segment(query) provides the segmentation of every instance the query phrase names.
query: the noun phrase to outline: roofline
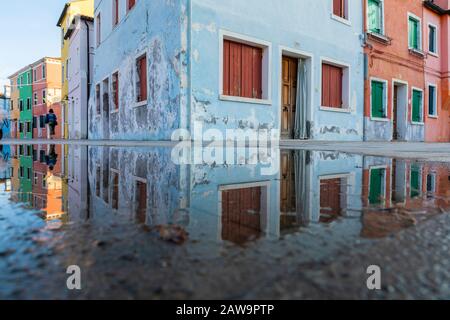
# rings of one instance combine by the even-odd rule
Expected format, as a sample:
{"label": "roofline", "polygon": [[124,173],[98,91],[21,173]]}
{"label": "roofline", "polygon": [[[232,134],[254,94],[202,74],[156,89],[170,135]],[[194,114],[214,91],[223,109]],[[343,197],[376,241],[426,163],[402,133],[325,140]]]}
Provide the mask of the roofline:
{"label": "roofline", "polygon": [[61,58],[59,57],[50,57],[46,56],[34,62],[23,67],[17,71],[13,74],[8,77],[10,80],[15,77],[22,73],[26,72],[27,70],[31,69],[35,66],[45,61],[46,60],[52,59],[53,60],[57,60],[61,61]]}
{"label": "roofline", "polygon": [[70,3],[66,3],[62,12],[59,18],[57,23],[57,27],[61,27],[62,23],[63,20],[67,12],[67,11],[71,4]]}
{"label": "roofline", "polygon": [[[94,22],[94,19],[95,18],[84,15],[77,15],[73,17],[73,18],[70,25],[75,25],[75,22],[78,17],[81,20],[89,22]],[[74,30],[73,29],[72,27],[69,27],[67,31],[64,36],[64,40],[65,40],[69,39],[72,35]]]}
{"label": "roofline", "polygon": [[450,10],[446,10],[441,7],[433,2],[432,0],[427,0],[425,1],[424,2],[424,6],[434,12],[440,15],[450,15]]}

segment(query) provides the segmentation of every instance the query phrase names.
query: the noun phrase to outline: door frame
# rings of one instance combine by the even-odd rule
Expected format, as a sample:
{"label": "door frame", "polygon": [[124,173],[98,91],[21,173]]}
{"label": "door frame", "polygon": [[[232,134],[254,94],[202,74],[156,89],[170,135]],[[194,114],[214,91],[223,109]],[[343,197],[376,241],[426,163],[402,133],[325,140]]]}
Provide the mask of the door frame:
{"label": "door frame", "polygon": [[[407,141],[407,130],[409,110],[409,86],[408,82],[399,79],[393,78],[392,81],[391,105],[391,111],[392,117],[391,122],[393,126],[394,121],[394,117],[398,116],[394,112],[394,94],[396,85],[400,87],[404,86],[406,88],[405,93],[406,97],[405,98],[406,104],[405,109],[404,122],[400,124],[401,119],[397,118],[397,124],[398,133],[396,141]],[[400,130],[403,126],[404,132],[404,137],[402,137]],[[394,141],[394,131],[392,131],[391,141]],[[399,99],[400,95],[397,96],[397,102]],[[399,108],[397,105],[397,114],[399,110]]]}
{"label": "door frame", "polygon": [[314,99],[314,88],[313,84],[314,76],[314,59],[313,54],[308,52],[283,46],[279,46],[278,61],[278,82],[277,80],[279,96],[278,97],[278,101],[276,105],[278,108],[278,129],[280,138],[281,140],[281,133],[282,111],[282,94],[281,87],[283,67],[282,64],[283,56],[287,56],[293,58],[299,59],[303,59],[307,61],[307,67],[309,72],[309,76],[307,86],[309,90],[307,117],[307,121],[311,121],[313,117],[314,113],[313,105]]}

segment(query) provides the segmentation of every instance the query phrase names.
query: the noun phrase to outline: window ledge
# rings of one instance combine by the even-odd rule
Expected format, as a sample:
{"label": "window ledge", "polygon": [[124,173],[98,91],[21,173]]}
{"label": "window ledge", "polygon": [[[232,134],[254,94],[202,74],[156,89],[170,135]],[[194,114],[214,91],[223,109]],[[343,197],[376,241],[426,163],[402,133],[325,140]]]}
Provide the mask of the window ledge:
{"label": "window ledge", "polygon": [[247,98],[231,96],[224,95],[220,95],[219,98],[220,100],[225,101],[233,102],[246,103],[254,104],[267,105],[272,105],[272,101],[267,99],[261,99]]}
{"label": "window ledge", "polygon": [[392,39],[382,34],[377,33],[373,32],[367,32],[367,37],[370,39],[378,42],[385,45],[390,45],[392,41]]}
{"label": "window ledge", "polygon": [[349,26],[353,25],[351,23],[348,19],[338,16],[337,16],[333,14],[331,14],[331,19],[335,20],[335,21],[339,22],[348,26]]}
{"label": "window ledge", "polygon": [[437,53],[432,52],[428,52],[428,55],[430,55],[436,58],[439,58],[439,54]]}
{"label": "window ledge", "polygon": [[434,119],[438,119],[438,115],[428,115],[428,118]]}
{"label": "window ledge", "polygon": [[117,109],[116,110],[112,110],[111,109],[110,114],[115,114],[119,113],[119,110]]}
{"label": "window ledge", "polygon": [[421,50],[413,48],[409,48],[410,55],[411,54],[421,58],[425,58],[425,53]]}
{"label": "window ledge", "polygon": [[384,118],[372,117],[370,119],[371,121],[382,122],[390,122],[392,121],[388,118]]}
{"label": "window ledge", "polygon": [[143,101],[137,102],[135,102],[134,106],[135,108],[138,107],[146,106],[147,104],[147,100]]}
{"label": "window ledge", "polygon": [[351,109],[347,107],[339,108],[335,108],[331,107],[321,106],[320,109],[322,111],[332,112],[343,113],[349,114],[353,112],[352,111]]}
{"label": "window ledge", "polygon": [[426,124],[423,122],[417,122],[411,121],[412,126],[413,125],[423,126]]}

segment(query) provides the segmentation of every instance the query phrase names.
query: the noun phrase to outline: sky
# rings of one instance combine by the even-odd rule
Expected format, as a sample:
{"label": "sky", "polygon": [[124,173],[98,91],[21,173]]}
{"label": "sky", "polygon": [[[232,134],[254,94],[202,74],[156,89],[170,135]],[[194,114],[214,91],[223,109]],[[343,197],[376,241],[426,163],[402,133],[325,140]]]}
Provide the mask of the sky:
{"label": "sky", "polygon": [[3,86],[9,83],[7,77],[23,67],[45,56],[60,57],[60,31],[56,24],[67,0],[18,0],[10,1],[2,0],[0,6],[0,92],[3,92]]}

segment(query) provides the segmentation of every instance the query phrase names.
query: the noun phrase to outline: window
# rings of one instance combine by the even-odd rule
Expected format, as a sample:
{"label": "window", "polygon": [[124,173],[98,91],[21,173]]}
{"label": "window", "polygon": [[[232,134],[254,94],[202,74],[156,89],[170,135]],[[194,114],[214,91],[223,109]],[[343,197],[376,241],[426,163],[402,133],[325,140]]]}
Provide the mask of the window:
{"label": "window", "polygon": [[37,185],[38,181],[38,174],[36,173],[34,173],[34,185]]}
{"label": "window", "polygon": [[146,54],[143,55],[136,60],[136,75],[137,73],[136,80],[136,96],[137,98],[136,100],[139,104],[139,102],[143,102],[147,100],[147,61]]}
{"label": "window", "polygon": [[33,129],[36,128],[37,128],[37,117],[33,117],[32,122]]}
{"label": "window", "polygon": [[100,115],[101,113],[101,105],[100,98],[101,100],[100,93],[100,84],[97,84],[96,87],[96,107],[97,115]]}
{"label": "window", "polygon": [[31,180],[32,173],[31,172],[31,168],[28,167],[27,170],[27,179],[30,180]]}
{"label": "window", "polygon": [[65,82],[65,67],[63,63],[62,68],[62,84],[66,83]]}
{"label": "window", "polygon": [[41,163],[45,163],[45,150],[40,150],[39,155],[39,160]]}
{"label": "window", "polygon": [[418,123],[422,123],[423,121],[423,111],[422,113],[423,107],[423,93],[422,91],[417,89],[413,89],[412,94],[412,122]]}
{"label": "window", "polygon": [[27,110],[29,110],[31,109],[31,98],[27,98],[27,104],[26,102]]}
{"label": "window", "polygon": [[27,121],[26,124],[26,129],[27,133],[31,133],[32,126],[30,121]]}
{"label": "window", "polygon": [[410,192],[411,198],[415,198],[421,195],[421,171],[419,166],[415,165],[413,165],[412,167],[411,165],[410,184]]}
{"label": "window", "polygon": [[370,174],[369,195],[369,205],[379,205],[384,202],[385,194],[385,188],[386,168],[375,168],[370,170]]}
{"label": "window", "polygon": [[20,178],[24,178],[24,168],[22,165],[19,170]]}
{"label": "window", "polygon": [[429,85],[428,88],[428,115],[431,116],[437,116],[437,89],[435,85]]}
{"label": "window", "polygon": [[129,11],[135,6],[136,0],[127,0],[127,11]]}
{"label": "window", "polygon": [[112,197],[112,208],[117,210],[119,206],[119,173],[114,171],[112,171],[111,174],[112,194],[111,199]]}
{"label": "window", "polygon": [[333,0],[333,15],[337,16],[344,19],[347,19],[347,0]]}
{"label": "window", "polygon": [[429,47],[428,49],[430,53],[432,53],[437,54],[437,42],[438,44],[437,37],[437,27],[433,25],[429,25]]}
{"label": "window", "polygon": [[34,97],[33,102],[34,105],[37,105],[38,101],[37,93],[34,93]]}
{"label": "window", "polygon": [[100,12],[97,16],[96,23],[96,42],[97,46],[99,46],[101,42],[101,17]]}
{"label": "window", "polygon": [[33,71],[34,77],[33,75],[34,82],[36,82],[37,76],[37,71],[35,68]]}
{"label": "window", "polygon": [[102,100],[103,109],[105,112],[109,112],[110,108],[109,103],[110,105],[109,87],[109,78],[108,78],[103,81],[103,102]]}
{"label": "window", "polygon": [[334,63],[322,62],[322,107],[328,108],[343,109],[349,109],[349,72],[348,67],[344,67]]}
{"label": "window", "polygon": [[39,127],[41,128],[45,128],[45,115],[40,115],[39,118]]}
{"label": "window", "polygon": [[23,101],[21,98],[19,101],[19,110],[22,111],[23,111]]}
{"label": "window", "polygon": [[23,133],[23,124],[21,121],[19,124],[19,132],[22,133]]}
{"label": "window", "polygon": [[46,182],[46,177],[43,176],[42,179],[42,187],[45,188],[47,187]]}
{"label": "window", "polygon": [[384,21],[383,8],[383,1],[381,0],[368,0],[368,28],[369,32],[370,32],[378,34],[384,34],[383,25]]}
{"label": "window", "polygon": [[435,193],[436,191],[436,175],[434,174],[428,174],[427,177],[427,192],[431,193]]}
{"label": "window", "polygon": [[374,118],[378,118],[382,119],[387,118],[387,82],[383,81],[375,80],[371,80],[371,116]]}
{"label": "window", "polygon": [[27,81],[26,84],[27,86],[30,85],[30,73],[27,73],[26,76]]}
{"label": "window", "polygon": [[66,78],[69,79],[69,59],[67,59],[66,62]]}
{"label": "window", "polygon": [[35,149],[34,148],[32,152],[33,154],[33,161],[37,161],[38,157],[37,154],[37,150]]}
{"label": "window", "polygon": [[112,75],[112,89],[113,107],[116,110],[120,109],[119,108],[119,76],[118,72],[117,72]]}
{"label": "window", "polygon": [[46,66],[44,63],[42,66],[42,78],[45,79],[46,77]]}
{"label": "window", "polygon": [[46,104],[47,100],[46,102],[46,90],[43,90],[42,93],[42,103],[45,104]]}
{"label": "window", "polygon": [[113,26],[116,26],[119,22],[119,0],[113,0]]}
{"label": "window", "polygon": [[409,40],[409,47],[410,49],[419,50],[421,49],[421,40],[420,19],[417,18],[410,15],[408,19]]}
{"label": "window", "polygon": [[262,77],[263,55],[263,49],[258,47],[253,46],[228,40],[224,40],[223,64],[223,95],[228,96],[257,99],[262,99]]}
{"label": "window", "polygon": [[11,99],[10,110],[13,110],[14,108],[14,101],[12,100]]}

